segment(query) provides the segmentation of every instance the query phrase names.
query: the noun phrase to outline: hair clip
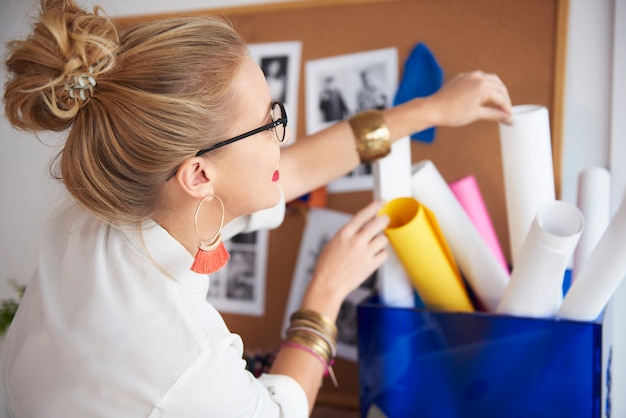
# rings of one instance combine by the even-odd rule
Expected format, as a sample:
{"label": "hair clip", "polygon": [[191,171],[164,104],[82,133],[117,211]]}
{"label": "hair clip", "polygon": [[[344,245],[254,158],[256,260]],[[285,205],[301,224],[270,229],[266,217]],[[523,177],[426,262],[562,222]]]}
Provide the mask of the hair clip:
{"label": "hair clip", "polygon": [[89,66],[89,72],[74,77],[74,84],[66,86],[66,90],[69,90],[69,95],[72,99],[76,99],[76,90],[78,90],[78,95],[82,101],[86,101],[87,97],[84,91],[88,91],[90,95],[91,95],[96,84],[95,78],[92,76],[93,72],[93,66]]}

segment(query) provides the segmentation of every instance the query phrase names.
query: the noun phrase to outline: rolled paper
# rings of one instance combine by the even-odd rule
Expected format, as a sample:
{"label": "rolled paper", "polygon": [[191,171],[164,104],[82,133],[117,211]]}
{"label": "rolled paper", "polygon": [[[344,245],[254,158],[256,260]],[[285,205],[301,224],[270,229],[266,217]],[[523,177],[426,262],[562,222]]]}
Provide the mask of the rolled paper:
{"label": "rolled paper", "polygon": [[520,105],[513,107],[512,124],[508,125],[503,123],[499,123],[499,132],[508,227],[512,264],[514,269],[520,251],[530,227],[538,211],[547,203],[555,200],[555,191],[550,129],[548,111],[546,107],[535,105]]}
{"label": "rolled paper", "polygon": [[390,216],[390,222],[385,231],[391,245],[411,280],[424,304],[428,309],[444,311],[457,311],[470,312],[474,309],[452,254],[439,227],[434,214],[426,207],[411,197],[400,197],[387,202],[379,213]]}
{"label": "rolled paper", "polygon": [[411,161],[411,145],[409,137],[404,137],[393,143],[391,147],[391,153],[373,164],[372,171],[374,179],[374,198],[382,200],[391,200],[398,197],[411,197],[411,176],[412,172]]}
{"label": "rolled paper", "polygon": [[580,173],[578,180],[578,186],[577,205],[583,214],[585,221],[585,228],[582,234],[578,245],[575,250],[574,254],[572,270],[572,276],[575,277],[597,244],[599,240],[609,224],[611,217],[611,174],[606,168],[597,166],[587,168]]}
{"label": "rolled paper", "polygon": [[536,215],[519,255],[518,260],[512,271],[509,283],[505,291],[498,309],[499,313],[530,317],[538,317],[545,318],[554,317],[562,300],[562,285],[567,265],[581,236],[585,224],[582,212],[574,205],[561,201],[554,201],[545,205]]}
{"label": "rolled paper", "polygon": [[469,175],[449,183],[449,187],[473,223],[493,254],[507,272],[509,268],[502,250],[494,228],[488,211],[478,184],[474,175]]}
{"label": "rolled paper", "polygon": [[621,203],[595,248],[581,268],[565,296],[562,304],[557,314],[559,318],[587,321],[595,320],[600,315],[626,275],[626,192]]}
{"label": "rolled paper", "polygon": [[495,312],[509,280],[509,274],[497,260],[435,166],[430,160],[424,160],[413,165],[413,174],[411,180],[413,197],[432,211],[437,218],[440,227],[462,274],[485,310]]}
{"label": "rolled paper", "polygon": [[[411,196],[411,158],[410,137],[405,137],[392,144],[391,153],[373,164],[374,192],[374,198],[387,201],[395,198]],[[382,303],[387,306],[411,308],[415,306],[414,288],[404,268],[394,252],[390,251],[389,256],[385,262],[378,270],[377,289]]]}

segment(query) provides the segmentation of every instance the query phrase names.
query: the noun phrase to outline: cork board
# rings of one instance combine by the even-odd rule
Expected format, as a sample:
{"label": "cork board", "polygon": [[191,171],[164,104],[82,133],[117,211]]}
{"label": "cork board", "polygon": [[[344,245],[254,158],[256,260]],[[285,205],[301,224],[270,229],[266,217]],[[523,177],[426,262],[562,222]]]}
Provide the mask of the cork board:
{"label": "cork board", "polygon": [[[424,42],[438,59],[447,79],[457,73],[477,69],[498,74],[507,85],[514,104],[541,104],[549,109],[551,123],[556,187],[559,195],[561,158],[564,69],[568,0],[474,0],[470,2],[454,0],[314,0],[245,7],[196,11],[184,14],[215,14],[228,16],[248,43],[254,43],[298,40],[302,42],[302,61],[395,46],[400,54],[398,68],[402,71],[404,61],[417,42]],[[476,176],[505,254],[509,254],[504,191],[497,124],[480,122],[460,128],[438,128],[435,141],[431,144],[412,142],[412,156],[414,163],[423,159],[431,159],[448,182],[470,174]],[[225,319],[230,328],[241,335],[247,347],[276,347],[280,342],[280,331],[305,220],[301,211],[288,211],[284,224],[270,233],[265,312],[263,317],[224,314]],[[336,404],[352,408],[358,407],[358,371],[356,363],[339,360],[334,367],[341,386],[335,388],[327,381],[322,388],[318,402]],[[328,195],[328,208],[352,213],[371,200],[371,191]],[[301,69],[298,114],[298,137],[304,136],[304,71]],[[117,18],[118,23],[126,25],[164,15]]]}

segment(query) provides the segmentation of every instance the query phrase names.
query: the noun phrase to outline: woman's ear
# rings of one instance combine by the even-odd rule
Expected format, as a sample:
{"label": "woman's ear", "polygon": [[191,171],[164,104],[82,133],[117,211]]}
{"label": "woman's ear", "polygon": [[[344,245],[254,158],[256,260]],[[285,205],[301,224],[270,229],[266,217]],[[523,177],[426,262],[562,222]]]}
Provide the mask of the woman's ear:
{"label": "woman's ear", "polygon": [[175,176],[176,181],[184,192],[193,197],[197,198],[201,198],[214,193],[214,185],[213,176],[211,173],[211,165],[205,158],[199,157],[193,157],[183,162],[179,167]]}

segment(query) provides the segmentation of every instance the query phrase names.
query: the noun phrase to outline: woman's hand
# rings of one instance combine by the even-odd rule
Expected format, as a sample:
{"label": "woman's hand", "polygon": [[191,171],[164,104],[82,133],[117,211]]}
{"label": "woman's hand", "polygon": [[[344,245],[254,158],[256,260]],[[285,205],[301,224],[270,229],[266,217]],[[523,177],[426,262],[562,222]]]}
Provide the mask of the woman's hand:
{"label": "woman's hand", "polygon": [[428,106],[432,106],[433,126],[462,126],[480,120],[489,120],[510,123],[511,109],[511,101],[506,86],[496,74],[489,74],[479,71],[458,74],[441,88],[438,92],[427,98]]}
{"label": "woman's hand", "polygon": [[325,246],[318,260],[310,285],[303,302],[303,307],[316,310],[329,316],[335,318],[341,303],[348,294],[356,288],[376,270],[380,267],[387,257],[386,248],[388,241],[383,232],[389,221],[388,217],[376,215],[382,206],[380,201],[374,201],[360,211],[345,225],[338,232]]}

